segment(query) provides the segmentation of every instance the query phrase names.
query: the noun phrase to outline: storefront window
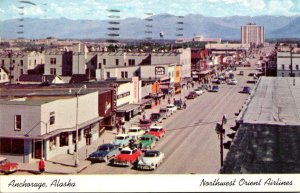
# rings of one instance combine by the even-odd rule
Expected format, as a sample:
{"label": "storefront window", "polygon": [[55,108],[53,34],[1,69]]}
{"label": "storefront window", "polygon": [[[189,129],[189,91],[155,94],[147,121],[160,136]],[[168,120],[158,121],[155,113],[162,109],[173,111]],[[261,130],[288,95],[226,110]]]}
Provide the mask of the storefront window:
{"label": "storefront window", "polygon": [[68,133],[66,132],[62,133],[60,135],[60,147],[64,146],[68,146]]}
{"label": "storefront window", "polygon": [[24,154],[24,140],[22,139],[14,139],[4,138],[0,138],[0,153],[3,154]]}
{"label": "storefront window", "polygon": [[51,151],[52,150],[56,148],[56,136],[52,136],[54,137],[50,137],[49,141],[49,145]]}

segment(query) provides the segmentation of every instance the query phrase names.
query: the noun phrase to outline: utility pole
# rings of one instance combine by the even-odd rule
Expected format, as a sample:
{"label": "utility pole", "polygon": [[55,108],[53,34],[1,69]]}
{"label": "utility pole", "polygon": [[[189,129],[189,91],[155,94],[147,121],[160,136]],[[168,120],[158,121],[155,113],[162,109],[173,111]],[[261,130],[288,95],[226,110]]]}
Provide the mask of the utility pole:
{"label": "utility pole", "polygon": [[225,133],[225,129],[223,129],[224,124],[228,123],[227,122],[227,118],[225,114],[224,113],[221,124],[217,123],[216,126],[215,131],[216,129],[216,133],[219,135],[220,143],[220,164],[222,168],[223,166],[223,141]]}
{"label": "utility pole", "polygon": [[9,75],[9,83],[12,84],[12,72],[13,68],[12,61],[12,50],[10,50],[10,52],[8,54],[10,60]]}
{"label": "utility pole", "polygon": [[292,54],[293,48],[291,44],[290,47],[290,68],[291,72],[290,73],[290,77],[294,77],[293,72],[292,58]]}

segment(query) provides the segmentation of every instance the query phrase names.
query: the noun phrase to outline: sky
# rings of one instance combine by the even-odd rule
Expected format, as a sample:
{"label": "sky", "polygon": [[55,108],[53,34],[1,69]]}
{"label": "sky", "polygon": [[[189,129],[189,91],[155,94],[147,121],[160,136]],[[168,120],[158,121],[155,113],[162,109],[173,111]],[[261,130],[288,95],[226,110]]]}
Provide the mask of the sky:
{"label": "sky", "polygon": [[[110,15],[120,16],[122,18],[134,17],[143,18],[149,17],[148,13],[155,14],[167,13],[179,16],[184,16],[190,14],[201,14],[205,16],[220,17],[237,15],[242,16],[273,15],[280,15],[289,16],[300,15],[300,0],[32,0],[28,1],[14,0],[0,0],[0,20],[13,19],[25,17],[46,19],[55,18],[62,18],[62,17],[75,20],[82,19],[98,20],[99,19],[108,19]],[[106,10],[112,10],[119,10],[121,11],[112,13]]]}

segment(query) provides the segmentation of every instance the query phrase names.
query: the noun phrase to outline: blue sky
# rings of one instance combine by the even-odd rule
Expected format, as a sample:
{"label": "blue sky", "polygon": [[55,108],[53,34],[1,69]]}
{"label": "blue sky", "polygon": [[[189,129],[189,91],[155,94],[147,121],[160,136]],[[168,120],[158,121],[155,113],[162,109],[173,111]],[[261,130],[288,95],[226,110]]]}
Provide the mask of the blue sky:
{"label": "blue sky", "polygon": [[[0,20],[10,19],[23,17],[48,18],[58,18],[63,17],[71,19],[107,19],[110,14],[106,9],[118,9],[122,12],[114,15],[120,15],[121,18],[134,17],[144,18],[147,17],[146,13],[151,13],[156,14],[163,13],[167,13],[175,15],[200,14],[207,16],[219,17],[236,15],[245,16],[268,15],[283,15],[287,16],[300,15],[300,0],[33,0],[29,1],[37,5],[22,2],[19,0],[0,0]],[[24,13],[21,17],[20,13]]]}

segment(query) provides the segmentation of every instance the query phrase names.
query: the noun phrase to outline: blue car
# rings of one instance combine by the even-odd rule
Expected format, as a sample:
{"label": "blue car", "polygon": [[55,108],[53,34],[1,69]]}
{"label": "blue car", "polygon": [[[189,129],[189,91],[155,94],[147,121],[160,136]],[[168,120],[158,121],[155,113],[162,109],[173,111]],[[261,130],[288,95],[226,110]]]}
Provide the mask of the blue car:
{"label": "blue car", "polygon": [[88,160],[90,160],[92,163],[97,162],[103,161],[108,162],[110,158],[111,158],[118,154],[119,152],[119,147],[118,145],[110,144],[103,144],[99,146],[97,150],[89,155]]}
{"label": "blue car", "polygon": [[246,86],[244,86],[242,92],[245,93],[250,94],[251,90],[250,87]]}

